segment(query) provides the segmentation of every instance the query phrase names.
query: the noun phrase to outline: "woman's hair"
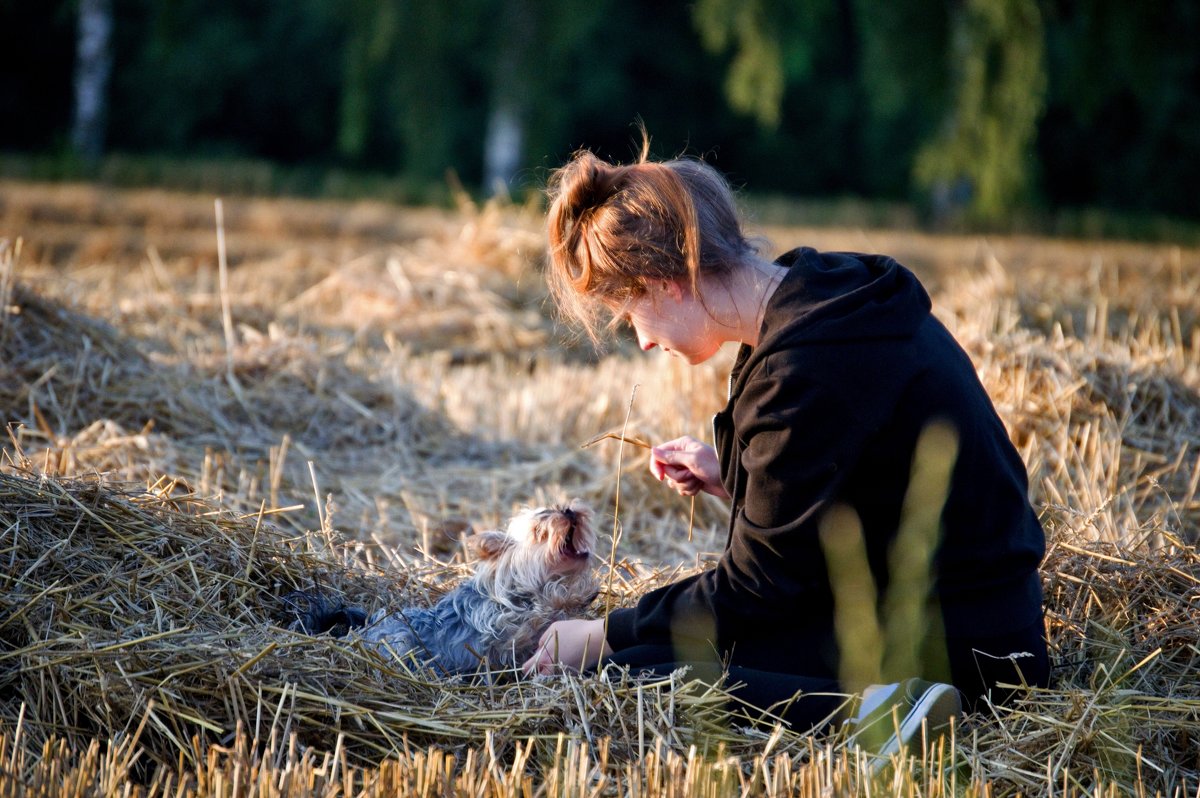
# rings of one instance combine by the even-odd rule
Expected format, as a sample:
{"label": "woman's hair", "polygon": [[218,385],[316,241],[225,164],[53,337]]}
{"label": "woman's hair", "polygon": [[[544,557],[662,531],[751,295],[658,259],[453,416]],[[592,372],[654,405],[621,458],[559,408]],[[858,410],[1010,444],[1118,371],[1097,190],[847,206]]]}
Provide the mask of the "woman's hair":
{"label": "woman's hair", "polygon": [[547,280],[551,294],[561,314],[581,327],[595,343],[603,316],[610,314],[614,322],[629,302],[645,294],[648,285],[660,280],[684,281],[697,297],[700,276],[724,277],[756,249],[743,234],[732,191],[723,176],[701,160],[680,158],[657,163],[648,160],[649,139],[645,137],[639,160],[629,165],[610,164],[585,150],[576,153],[569,162],[552,173],[547,187],[549,258]]}

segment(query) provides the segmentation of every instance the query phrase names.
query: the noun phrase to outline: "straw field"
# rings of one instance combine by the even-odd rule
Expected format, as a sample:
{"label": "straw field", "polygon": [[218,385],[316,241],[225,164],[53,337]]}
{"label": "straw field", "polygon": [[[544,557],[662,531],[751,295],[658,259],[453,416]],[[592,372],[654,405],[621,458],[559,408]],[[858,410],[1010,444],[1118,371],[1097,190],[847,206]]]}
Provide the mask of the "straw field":
{"label": "straw field", "polygon": [[961,795],[1198,794],[1200,779],[1200,433],[1200,252],[1174,247],[838,229],[763,229],[774,244],[893,253],[927,281],[938,313],[969,352],[1025,460],[1050,547],[1043,569],[1055,683],[966,719],[953,737],[889,763],[877,772],[837,734],[815,739],[731,704],[720,687],[686,679],[637,680],[612,668],[598,676],[446,678],[341,640],[286,631],[286,593],[318,587],[370,608],[432,603],[467,572],[463,535],[502,524],[518,506],[577,497],[596,507],[605,558],[595,613],[712,562],[724,542],[723,506],[707,496],[692,505],[649,478],[644,451],[609,439],[583,450],[579,444],[614,428],[651,441],[706,432],[722,398],[730,356],[693,369],[619,341],[599,355],[558,327],[545,303],[539,209],[463,200],[455,211],[276,200],[224,200],[180,194],[0,182],[0,403],[6,425],[0,451],[0,795],[779,795],[882,794]]}

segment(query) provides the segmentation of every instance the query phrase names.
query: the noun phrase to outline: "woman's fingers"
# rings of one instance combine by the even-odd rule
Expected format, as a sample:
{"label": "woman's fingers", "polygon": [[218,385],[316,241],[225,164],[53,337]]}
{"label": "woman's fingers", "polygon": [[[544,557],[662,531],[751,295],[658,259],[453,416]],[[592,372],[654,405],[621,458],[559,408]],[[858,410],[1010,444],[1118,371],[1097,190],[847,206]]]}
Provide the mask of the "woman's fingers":
{"label": "woman's fingers", "polygon": [[728,499],[728,494],[721,482],[720,465],[714,448],[689,436],[683,437],[652,447],[649,467],[652,475],[660,481],[665,481],[669,487],[684,496],[694,496],[702,491],[718,497]]}
{"label": "woman's fingers", "polygon": [[660,481],[664,481],[673,489],[679,491],[685,486],[690,486],[701,481],[698,475],[685,465],[674,464],[667,462],[657,462],[651,460],[651,470]]}
{"label": "woman's fingers", "polygon": [[665,465],[669,465],[689,467],[695,463],[697,459],[695,452],[688,450],[664,449],[656,448],[651,450],[652,459],[656,460]]}
{"label": "woman's fingers", "polygon": [[594,666],[599,659],[611,650],[604,639],[604,619],[569,619],[555,622],[543,634],[534,654],[521,667],[528,675],[552,673],[558,663],[569,669],[584,669]]}
{"label": "woman's fingers", "polygon": [[684,496],[693,496],[701,492],[707,492],[722,497],[726,494],[720,483],[719,463],[713,448],[689,436],[685,436],[652,448],[651,452],[650,471],[660,481],[666,481],[669,487]]}
{"label": "woman's fingers", "polygon": [[662,471],[667,478],[677,482],[684,481],[697,478],[696,474],[690,469],[684,466],[672,465],[664,465]]}
{"label": "woman's fingers", "polygon": [[696,473],[698,462],[697,454],[691,451],[673,450],[660,450],[656,448],[651,452],[650,467],[652,474],[661,481],[665,478],[678,481]]}
{"label": "woman's fingers", "polygon": [[554,658],[551,650],[557,646],[557,633],[552,624],[541,636],[534,652],[522,665],[522,669],[527,675],[544,674],[548,673],[553,669]]}
{"label": "woman's fingers", "polygon": [[668,481],[668,485],[674,490],[680,494],[686,496],[694,495],[702,489],[703,483],[698,479],[693,476],[679,479],[672,479]]}
{"label": "woman's fingers", "polygon": [[673,467],[664,462],[651,457],[650,464],[650,470],[653,476],[660,482],[669,479],[670,475],[667,470]]}

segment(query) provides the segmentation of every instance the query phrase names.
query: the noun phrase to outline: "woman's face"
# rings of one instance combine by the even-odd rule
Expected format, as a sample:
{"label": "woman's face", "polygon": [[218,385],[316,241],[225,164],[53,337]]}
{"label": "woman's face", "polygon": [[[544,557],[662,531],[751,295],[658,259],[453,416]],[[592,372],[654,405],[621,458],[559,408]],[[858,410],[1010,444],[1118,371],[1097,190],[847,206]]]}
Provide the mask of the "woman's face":
{"label": "woman's face", "polygon": [[627,306],[623,319],[635,330],[641,350],[650,351],[656,347],[693,365],[704,362],[717,353],[724,341],[718,337],[716,327],[707,310],[691,290],[675,282],[668,281],[648,288],[647,292]]}

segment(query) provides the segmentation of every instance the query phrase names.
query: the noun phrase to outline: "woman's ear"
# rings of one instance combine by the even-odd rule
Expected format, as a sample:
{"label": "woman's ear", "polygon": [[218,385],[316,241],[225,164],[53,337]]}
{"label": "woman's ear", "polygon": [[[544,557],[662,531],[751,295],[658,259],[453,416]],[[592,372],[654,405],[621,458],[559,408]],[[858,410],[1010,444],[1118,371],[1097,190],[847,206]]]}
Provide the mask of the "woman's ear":
{"label": "woman's ear", "polygon": [[682,302],[684,295],[688,290],[680,280],[669,279],[662,281],[662,288],[664,296],[667,296],[677,303]]}

